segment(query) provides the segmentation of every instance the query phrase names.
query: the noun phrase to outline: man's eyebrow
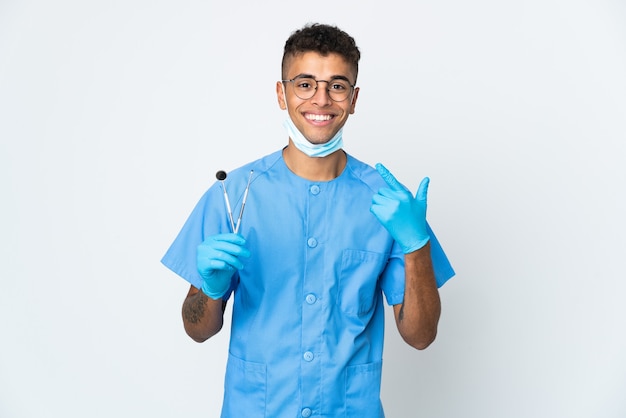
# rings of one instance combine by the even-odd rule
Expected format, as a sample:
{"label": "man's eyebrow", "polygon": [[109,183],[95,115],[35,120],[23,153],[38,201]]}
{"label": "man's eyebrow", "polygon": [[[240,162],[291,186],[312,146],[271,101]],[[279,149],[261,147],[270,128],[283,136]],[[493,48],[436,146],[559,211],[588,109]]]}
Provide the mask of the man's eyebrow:
{"label": "man's eyebrow", "polygon": [[343,75],[336,75],[332,77],[331,80],[336,80],[338,79],[347,81],[349,84],[353,84],[352,83],[349,79],[349,78]]}
{"label": "man's eyebrow", "polygon": [[[311,74],[301,73],[292,78],[294,79],[309,78],[317,80],[315,76]],[[349,78],[343,75],[334,75],[328,80],[338,80],[338,79],[347,81],[348,83],[352,84],[352,83],[349,79]]]}
{"label": "man's eyebrow", "polygon": [[313,75],[309,74],[301,73],[292,78],[292,79],[309,78],[315,79],[315,77]]}

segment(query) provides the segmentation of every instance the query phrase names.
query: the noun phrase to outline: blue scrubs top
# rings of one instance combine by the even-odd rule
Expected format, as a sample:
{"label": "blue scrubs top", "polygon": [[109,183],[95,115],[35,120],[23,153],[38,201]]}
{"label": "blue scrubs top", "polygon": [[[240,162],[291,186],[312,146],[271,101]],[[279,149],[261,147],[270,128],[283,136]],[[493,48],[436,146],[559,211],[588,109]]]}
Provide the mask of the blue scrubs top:
{"label": "blue scrubs top", "polygon": [[[254,171],[239,232],[246,240],[251,257],[242,259],[244,266],[233,278],[228,298],[234,290],[233,314],[222,417],[384,417],[380,396],[384,327],[383,293],[388,304],[400,304],[404,299],[404,256],[398,245],[370,211],[373,195],[386,184],[375,169],[349,156],[342,175],[328,182],[309,181],[292,174],[278,151],[229,173],[225,181],[234,218],[238,215],[250,170]],[[200,288],[202,281],[196,269],[196,248],[207,236],[231,232],[220,182],[216,182],[202,197],[161,262],[196,287]],[[435,236],[431,231],[431,251],[436,279],[439,286],[455,274]]]}

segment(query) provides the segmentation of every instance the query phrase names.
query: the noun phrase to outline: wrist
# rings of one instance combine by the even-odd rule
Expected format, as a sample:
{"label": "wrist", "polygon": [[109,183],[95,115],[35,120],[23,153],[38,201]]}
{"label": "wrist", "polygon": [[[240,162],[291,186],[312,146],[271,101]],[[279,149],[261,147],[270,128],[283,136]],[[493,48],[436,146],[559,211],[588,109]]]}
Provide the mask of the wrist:
{"label": "wrist", "polygon": [[412,253],[421,249],[427,245],[430,239],[430,236],[426,235],[407,245],[401,245],[404,254],[408,254]]}
{"label": "wrist", "polygon": [[222,298],[227,292],[229,287],[227,286],[223,289],[215,289],[208,285],[207,281],[203,281],[201,288],[202,292],[209,298],[214,300],[218,300]]}

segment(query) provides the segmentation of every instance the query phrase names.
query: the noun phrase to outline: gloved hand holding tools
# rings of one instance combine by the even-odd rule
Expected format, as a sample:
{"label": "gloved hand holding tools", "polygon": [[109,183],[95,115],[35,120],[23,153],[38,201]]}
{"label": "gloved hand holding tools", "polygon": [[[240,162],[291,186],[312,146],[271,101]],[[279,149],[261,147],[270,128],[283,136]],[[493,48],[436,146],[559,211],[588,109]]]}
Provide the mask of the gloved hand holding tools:
{"label": "gloved hand holding tools", "polygon": [[230,287],[232,277],[236,270],[242,269],[244,267],[239,257],[250,257],[250,252],[245,246],[245,239],[240,235],[233,233],[226,233],[208,237],[204,242],[197,247],[197,269],[203,280],[202,287],[202,291],[208,296],[213,299],[218,299],[224,296]]}

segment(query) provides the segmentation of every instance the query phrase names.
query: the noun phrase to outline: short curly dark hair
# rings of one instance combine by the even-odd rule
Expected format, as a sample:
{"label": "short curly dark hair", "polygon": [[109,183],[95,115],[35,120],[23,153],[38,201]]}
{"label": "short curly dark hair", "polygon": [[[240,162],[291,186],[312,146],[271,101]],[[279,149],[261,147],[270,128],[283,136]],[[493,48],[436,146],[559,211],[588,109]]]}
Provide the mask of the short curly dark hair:
{"label": "short curly dark hair", "polygon": [[292,33],[285,43],[282,64],[282,73],[283,79],[287,77],[286,71],[286,67],[290,58],[306,52],[316,52],[324,56],[334,53],[338,54],[344,58],[348,64],[354,68],[355,74],[355,79],[358,72],[358,65],[360,58],[360,51],[356,44],[354,38],[342,30],[335,26],[317,23],[310,23]]}

